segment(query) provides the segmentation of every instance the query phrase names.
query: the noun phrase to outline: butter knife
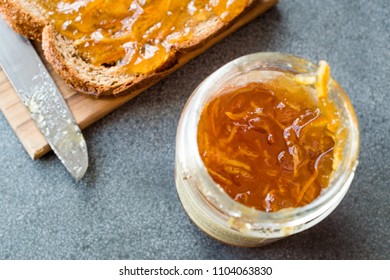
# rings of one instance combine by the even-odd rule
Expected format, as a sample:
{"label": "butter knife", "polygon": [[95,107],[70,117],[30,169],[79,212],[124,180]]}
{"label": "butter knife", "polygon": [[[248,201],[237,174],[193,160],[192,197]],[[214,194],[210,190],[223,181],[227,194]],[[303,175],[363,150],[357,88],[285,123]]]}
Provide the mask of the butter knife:
{"label": "butter knife", "polygon": [[86,143],[80,129],[66,103],[58,89],[29,40],[13,31],[4,20],[0,16],[0,65],[15,89],[17,94],[30,113],[32,118],[57,156],[76,180],[81,179],[87,170],[88,164],[88,156]]}

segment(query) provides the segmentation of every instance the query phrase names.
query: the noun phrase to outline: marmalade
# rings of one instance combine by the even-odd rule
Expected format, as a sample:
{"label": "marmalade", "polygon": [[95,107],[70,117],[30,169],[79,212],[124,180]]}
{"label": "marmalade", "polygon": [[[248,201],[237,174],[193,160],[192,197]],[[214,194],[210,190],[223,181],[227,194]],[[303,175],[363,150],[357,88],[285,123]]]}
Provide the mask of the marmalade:
{"label": "marmalade", "polygon": [[100,0],[38,0],[44,12],[48,16],[57,31],[66,37],[72,39],[81,57],[87,62],[97,66],[101,66],[120,68],[130,73],[147,73],[162,67],[174,53],[178,46],[183,45],[194,38],[195,29],[199,28],[198,32],[207,34],[209,30],[207,26],[202,27],[201,23],[213,18],[217,18],[224,22],[229,22],[241,13],[248,4],[248,0],[128,0],[118,0],[114,1]]}
{"label": "marmalade", "polygon": [[304,206],[314,200],[329,183],[330,177],[335,167],[335,136],[339,126],[339,113],[336,107],[326,96],[326,91],[319,92],[318,82],[315,86],[308,86],[303,81],[312,77],[304,77],[297,80],[293,74],[276,71],[262,71],[263,80],[243,86],[225,88],[205,106],[199,120],[197,138],[200,155],[211,177],[235,200],[250,207],[269,212],[273,212],[285,208]]}

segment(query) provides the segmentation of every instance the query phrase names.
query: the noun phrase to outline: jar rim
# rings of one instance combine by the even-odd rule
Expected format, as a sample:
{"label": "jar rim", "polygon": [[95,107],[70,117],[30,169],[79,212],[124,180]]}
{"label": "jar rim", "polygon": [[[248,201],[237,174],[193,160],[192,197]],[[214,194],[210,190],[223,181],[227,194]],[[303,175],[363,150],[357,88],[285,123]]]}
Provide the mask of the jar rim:
{"label": "jar rim", "polygon": [[[282,223],[286,226],[294,226],[308,222],[318,216],[318,212],[326,211],[332,204],[331,202],[341,195],[343,197],[348,189],[358,163],[359,145],[359,136],[358,121],[351,102],[344,91],[332,77],[332,92],[342,103],[342,107],[338,107],[344,114],[346,127],[348,131],[347,141],[348,145],[339,167],[334,173],[328,186],[317,198],[307,205],[300,207],[282,209],[276,212],[266,212],[249,207],[234,200],[212,179],[207,170],[199,153],[197,139],[198,124],[207,96],[215,85],[233,77],[238,73],[243,73],[259,69],[269,69],[273,67],[278,67],[287,71],[294,69],[300,73],[314,72],[318,67],[306,59],[288,54],[277,52],[263,52],[242,56],[226,64],[207,77],[194,91],[186,103],[178,129],[177,146],[180,150],[180,141],[185,141],[186,145],[185,153],[187,158],[183,159],[183,153],[176,152],[178,161],[182,163],[188,161],[196,166],[200,174],[192,174],[201,183],[196,186],[198,192],[217,210],[223,214],[238,218],[250,224],[255,228],[258,226],[262,228]],[[180,129],[186,133],[179,134]]]}

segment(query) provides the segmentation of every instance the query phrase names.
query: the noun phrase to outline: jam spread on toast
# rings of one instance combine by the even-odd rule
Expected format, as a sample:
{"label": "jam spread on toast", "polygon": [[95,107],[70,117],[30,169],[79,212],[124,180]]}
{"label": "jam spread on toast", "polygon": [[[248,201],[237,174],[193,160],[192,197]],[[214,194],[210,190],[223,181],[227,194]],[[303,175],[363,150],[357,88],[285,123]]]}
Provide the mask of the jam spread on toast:
{"label": "jam spread on toast", "polygon": [[119,0],[115,1],[99,0],[38,0],[40,4],[52,22],[57,32],[73,40],[79,55],[87,62],[97,66],[116,67],[112,69],[123,68],[129,73],[147,73],[163,67],[178,46],[184,46],[193,39],[200,34],[208,34],[210,27],[207,22],[216,18],[221,22],[229,22],[240,14],[248,4],[247,0],[152,0]]}

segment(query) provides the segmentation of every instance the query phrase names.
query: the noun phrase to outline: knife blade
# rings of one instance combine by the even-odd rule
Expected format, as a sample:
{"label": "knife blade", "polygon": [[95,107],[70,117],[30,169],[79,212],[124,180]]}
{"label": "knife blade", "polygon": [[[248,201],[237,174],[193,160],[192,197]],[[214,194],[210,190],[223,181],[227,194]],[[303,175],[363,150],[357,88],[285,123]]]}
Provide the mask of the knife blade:
{"label": "knife blade", "polygon": [[0,16],[0,65],[15,89],[17,94],[30,113],[32,118],[54,152],[74,178],[78,180],[82,178],[86,171],[88,166],[88,155],[86,143],[80,129],[77,124],[71,112],[57,87],[29,40],[13,31],[4,20]]}

